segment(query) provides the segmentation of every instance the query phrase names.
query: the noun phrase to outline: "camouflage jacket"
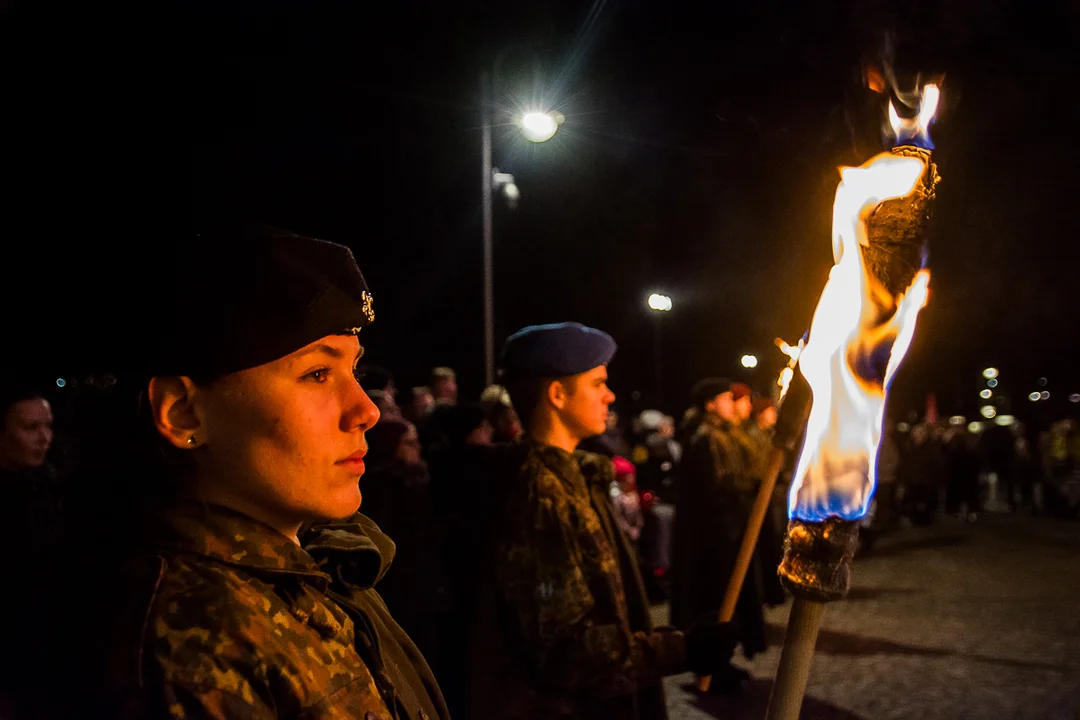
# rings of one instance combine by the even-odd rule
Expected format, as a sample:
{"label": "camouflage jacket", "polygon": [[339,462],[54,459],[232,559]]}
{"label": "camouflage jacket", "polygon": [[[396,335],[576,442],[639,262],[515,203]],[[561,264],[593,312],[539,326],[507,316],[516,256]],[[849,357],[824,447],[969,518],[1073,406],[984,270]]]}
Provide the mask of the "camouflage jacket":
{"label": "camouflage jacket", "polygon": [[392,562],[394,546],[369,519],[357,514],[350,522],[312,527],[304,536],[304,549],[266,525],[222,507],[187,504],[173,507],[164,520],[158,552],[143,564],[129,615],[139,620],[114,640],[120,644],[111,659],[110,684],[138,697],[137,703],[128,702],[127,712],[142,717],[199,718],[345,718],[417,720],[448,717],[438,686],[420,653],[390,616],[374,587]]}
{"label": "camouflage jacket", "polygon": [[[497,609],[512,664],[517,670],[502,688],[503,700],[496,703],[498,717],[663,717],[662,695],[657,689],[661,677],[685,669],[684,637],[679,631],[652,629],[636,557],[614,520],[608,490],[614,478],[613,464],[602,456],[579,452],[574,455],[554,447],[525,443],[516,481],[507,478],[507,491],[499,513],[495,574]],[[653,712],[641,712],[644,688],[661,706]]]}

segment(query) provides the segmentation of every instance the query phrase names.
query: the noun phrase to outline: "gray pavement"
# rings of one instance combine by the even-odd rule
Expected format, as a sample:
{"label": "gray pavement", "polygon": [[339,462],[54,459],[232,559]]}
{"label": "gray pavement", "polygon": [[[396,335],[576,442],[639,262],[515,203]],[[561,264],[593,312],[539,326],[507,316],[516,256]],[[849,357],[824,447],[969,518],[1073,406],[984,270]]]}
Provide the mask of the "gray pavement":
{"label": "gray pavement", "polygon": [[[872,553],[855,559],[852,590],[847,599],[827,607],[801,716],[803,720],[896,720],[907,719],[1080,720],[1080,523],[989,514],[973,525],[946,518],[931,527],[902,529],[880,539]],[[692,688],[692,675],[673,676],[666,681],[671,720],[763,719],[791,604],[766,611],[771,649],[748,662],[740,657],[735,662],[753,673],[753,683],[740,698],[700,696]],[[666,606],[653,609],[658,621],[666,620]]]}

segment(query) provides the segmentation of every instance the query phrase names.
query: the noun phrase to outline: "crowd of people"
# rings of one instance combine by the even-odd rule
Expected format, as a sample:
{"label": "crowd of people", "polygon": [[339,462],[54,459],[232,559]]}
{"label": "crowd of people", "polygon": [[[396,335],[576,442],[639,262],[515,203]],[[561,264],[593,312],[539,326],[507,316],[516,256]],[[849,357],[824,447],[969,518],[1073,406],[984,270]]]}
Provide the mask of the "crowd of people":
{"label": "crowd of people", "polygon": [[[163,310],[145,351],[125,373],[84,380],[80,404],[54,408],[40,388],[6,380],[0,399],[4,518],[19,540],[3,608],[14,626],[4,637],[3,717],[664,718],[663,676],[689,671],[714,678],[709,692],[739,692],[749,677],[731,662],[737,649],[748,659],[766,648],[763,608],[787,601],[776,574],[786,522],[790,462],[778,481],[732,623],[716,617],[765,470],[778,410],[768,393],[717,376],[699,381],[680,419],[649,409],[627,420],[615,414],[606,369],[617,348],[614,337],[575,323],[529,326],[505,340],[500,381],[462,403],[453,369],[434,368],[427,385],[399,392],[392,372],[362,363],[361,331],[374,320],[371,295],[349,249],[266,227],[192,241],[191,262],[161,281],[205,290]],[[1009,508],[1075,515],[1071,483],[1080,469],[1076,426],[1065,420],[1032,445],[1015,426],[972,435],[965,426],[889,426],[882,447],[872,528],[933,521],[942,509],[974,521],[986,503],[986,474],[996,478]],[[654,627],[649,605],[670,601],[671,627]],[[253,269],[248,261],[256,251],[267,259]]]}

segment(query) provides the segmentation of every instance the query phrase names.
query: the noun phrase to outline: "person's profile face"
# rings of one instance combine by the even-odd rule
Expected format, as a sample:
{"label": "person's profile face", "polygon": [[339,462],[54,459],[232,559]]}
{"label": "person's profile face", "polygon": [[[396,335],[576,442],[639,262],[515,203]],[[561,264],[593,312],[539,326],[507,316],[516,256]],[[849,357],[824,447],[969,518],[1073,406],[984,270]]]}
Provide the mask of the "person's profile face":
{"label": "person's profile face", "polygon": [[706,405],[706,410],[711,412],[723,419],[732,422],[736,421],[736,404],[732,393],[729,391],[718,395]]}
{"label": "person's profile face", "polygon": [[364,433],[378,421],[379,411],[357,382],[354,369],[363,351],[356,336],[327,336],[283,358],[261,366],[225,376],[197,393],[206,437],[198,463],[208,482],[217,483],[227,492],[279,516],[306,520],[310,518],[344,518],[355,512],[362,501],[357,481],[364,471],[363,456],[367,449]]}
{"label": "person's profile face", "polygon": [[739,421],[745,421],[750,417],[752,410],[752,399],[748,396],[743,396],[734,402],[735,415]]}
{"label": "person's profile face", "polygon": [[603,434],[607,428],[607,421],[610,405],[615,401],[615,395],[607,386],[608,375],[606,366],[601,366],[562,381],[567,393],[564,406],[560,413],[566,426],[582,439]]}
{"label": "person's profile face", "polygon": [[53,439],[53,417],[50,404],[43,398],[33,398],[14,403],[3,418],[0,428],[0,467],[15,470],[23,470],[41,467],[44,463]]}

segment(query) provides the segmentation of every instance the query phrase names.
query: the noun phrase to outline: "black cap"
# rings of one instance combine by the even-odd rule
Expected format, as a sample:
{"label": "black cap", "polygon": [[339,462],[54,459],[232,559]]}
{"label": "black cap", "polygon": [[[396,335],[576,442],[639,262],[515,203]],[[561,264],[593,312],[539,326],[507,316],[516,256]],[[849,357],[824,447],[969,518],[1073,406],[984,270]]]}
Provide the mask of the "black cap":
{"label": "black cap", "polygon": [[174,283],[166,297],[173,305],[156,326],[149,329],[157,343],[139,370],[156,375],[188,375],[214,377],[255,367],[281,358],[325,336],[355,334],[374,320],[372,296],[349,248],[338,244],[301,236],[269,226],[247,226],[199,234],[176,249]]}
{"label": "black cap", "polygon": [[695,407],[699,409],[704,409],[705,405],[719,395],[731,390],[732,386],[732,382],[726,378],[706,378],[696,383],[692,390],[692,401]]}
{"label": "black cap", "polygon": [[579,374],[610,362],[617,349],[614,339],[606,333],[577,323],[570,322],[526,327],[511,335],[504,345],[501,357],[501,365],[504,371],[512,376],[527,376],[543,378],[560,378]]}

